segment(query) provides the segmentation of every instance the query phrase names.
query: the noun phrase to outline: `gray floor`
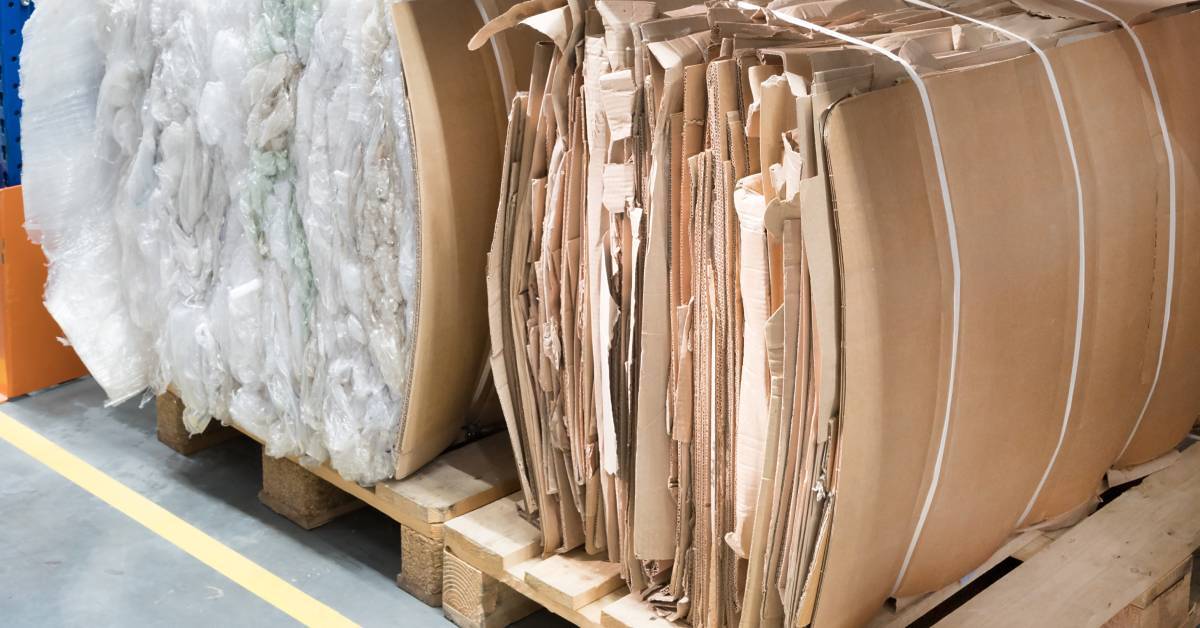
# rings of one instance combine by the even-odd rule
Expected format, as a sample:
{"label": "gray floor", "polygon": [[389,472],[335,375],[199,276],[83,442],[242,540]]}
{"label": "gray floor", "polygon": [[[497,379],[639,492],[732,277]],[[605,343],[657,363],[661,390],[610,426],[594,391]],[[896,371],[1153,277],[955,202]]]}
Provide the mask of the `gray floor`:
{"label": "gray floor", "polygon": [[[398,524],[370,509],[359,510],[313,531],[304,531],[262,506],[257,499],[261,473],[258,445],[242,438],[186,458],[156,441],[153,404],[128,403],[115,408],[103,408],[103,392],[88,378],[1,405],[3,412],[359,624],[366,626],[450,626],[438,609],[427,607],[393,585],[400,561]],[[294,625],[289,617],[0,438],[0,626],[243,626]],[[519,623],[526,628],[570,625],[543,611]],[[1198,560],[1192,584],[1195,600],[1200,594],[1200,564]]]}
{"label": "gray floor", "polygon": [[[103,392],[88,378],[1,405],[0,410],[354,621],[365,626],[450,626],[438,609],[428,607],[395,587],[394,578],[399,569],[399,525],[369,509],[362,509],[314,531],[304,531],[266,508],[255,498],[260,484],[259,447],[246,439],[225,443],[187,459],[156,441],[153,404],[128,403],[115,408],[103,408]],[[0,626],[133,626],[294,625],[289,617],[1,439],[0,444],[0,567]]]}

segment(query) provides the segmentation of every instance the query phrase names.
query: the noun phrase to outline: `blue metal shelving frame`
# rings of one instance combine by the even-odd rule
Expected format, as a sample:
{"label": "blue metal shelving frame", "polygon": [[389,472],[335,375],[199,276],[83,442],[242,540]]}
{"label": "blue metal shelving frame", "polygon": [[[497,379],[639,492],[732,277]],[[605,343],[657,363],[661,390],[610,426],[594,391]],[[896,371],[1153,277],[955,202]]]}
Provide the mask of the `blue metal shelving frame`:
{"label": "blue metal shelving frame", "polygon": [[0,77],[0,132],[3,136],[3,142],[0,146],[0,188],[20,184],[22,163],[20,122],[21,114],[21,102],[19,94],[19,58],[23,40],[22,31],[25,22],[34,9],[33,0],[0,0]]}

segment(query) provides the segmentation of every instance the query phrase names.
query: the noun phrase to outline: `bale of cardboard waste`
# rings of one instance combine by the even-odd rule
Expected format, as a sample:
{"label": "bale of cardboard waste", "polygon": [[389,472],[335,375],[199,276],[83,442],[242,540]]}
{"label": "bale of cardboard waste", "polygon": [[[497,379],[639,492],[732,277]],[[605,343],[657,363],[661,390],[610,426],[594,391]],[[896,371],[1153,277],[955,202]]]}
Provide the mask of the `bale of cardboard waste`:
{"label": "bale of cardboard waste", "polygon": [[1200,372],[1189,362],[1200,332],[1200,201],[1198,87],[1193,77],[1200,13],[1179,3],[1069,0],[856,0],[693,3],[550,0],[493,26],[537,29],[550,41],[535,58],[529,92],[519,93],[511,113],[499,208],[489,261],[492,364],[521,471],[527,512],[541,525],[545,553],[581,548],[620,563],[625,580],[666,617],[700,626],[863,625],[887,598],[933,591],[971,572],[1018,530],[1086,514],[1111,467],[1126,468],[1172,452],[1200,413]]}

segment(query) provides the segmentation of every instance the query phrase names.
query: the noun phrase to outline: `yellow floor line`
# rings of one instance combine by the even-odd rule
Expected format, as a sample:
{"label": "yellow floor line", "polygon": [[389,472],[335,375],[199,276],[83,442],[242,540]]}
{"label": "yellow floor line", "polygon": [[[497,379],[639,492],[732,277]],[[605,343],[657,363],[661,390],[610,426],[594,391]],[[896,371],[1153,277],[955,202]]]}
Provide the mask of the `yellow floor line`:
{"label": "yellow floor line", "polygon": [[0,412],[0,437],[137,522],[295,619],[309,626],[355,626],[347,618],[138,493],[105,474],[4,413]]}

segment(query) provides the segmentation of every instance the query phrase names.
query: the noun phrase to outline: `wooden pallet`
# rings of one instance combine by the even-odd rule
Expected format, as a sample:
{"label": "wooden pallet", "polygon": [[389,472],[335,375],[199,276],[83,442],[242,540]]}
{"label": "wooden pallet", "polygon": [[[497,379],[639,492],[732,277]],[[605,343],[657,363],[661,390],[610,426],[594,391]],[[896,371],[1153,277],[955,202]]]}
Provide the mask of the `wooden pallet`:
{"label": "wooden pallet", "polygon": [[1193,556],[1200,546],[1200,447],[1193,446],[1183,451],[1173,464],[1149,476],[1091,516],[1065,532],[1010,573],[962,605],[942,622],[949,626],[1055,625],[1059,626],[1162,627],[1196,626],[1190,591]]}
{"label": "wooden pallet", "polygon": [[973,573],[938,591],[923,596],[889,601],[868,626],[872,628],[897,628],[910,625],[969,626],[1099,626],[1129,628],[1191,628],[1199,623],[1190,590],[1194,553],[1200,545],[1200,447],[1192,447],[1181,454],[1172,451],[1166,466],[1156,463],[1142,482],[1072,527],[1049,532],[1029,531],[1015,536]]}
{"label": "wooden pallet", "polygon": [[[1149,477],[1073,527],[1052,532],[1030,531],[1017,535],[972,574],[938,592],[890,602],[869,625],[874,628],[916,625],[983,626],[1105,626],[1112,628],[1190,628],[1200,624],[1196,606],[1190,599],[1192,556],[1200,545],[1200,448],[1188,448],[1170,466]],[[517,513],[520,496],[515,494],[445,524],[444,614],[462,628],[499,627],[542,607],[582,627],[659,627],[670,625],[623,585],[617,566],[585,555],[581,550],[542,558],[539,531]]]}
{"label": "wooden pallet", "polygon": [[[438,606],[442,603],[444,526],[455,517],[471,512],[519,489],[519,483],[507,435],[501,432],[447,452],[408,478],[378,483],[368,488],[346,480],[326,464],[310,468],[303,467],[294,459],[278,459],[263,455],[261,501],[271,509],[306,529],[311,529],[358,508],[371,507],[400,523],[401,570],[397,578],[398,586],[429,605]],[[238,435],[237,429],[215,425],[201,435],[190,437],[182,424],[183,403],[169,391],[157,399],[159,440],[187,456]]]}
{"label": "wooden pallet", "polygon": [[491,628],[505,625],[542,607],[580,626],[591,628],[599,627],[652,626],[666,628],[676,625],[659,617],[637,596],[630,593],[621,578],[618,565],[585,554],[582,550],[541,557],[541,533],[518,513],[519,494],[515,494],[446,523],[443,610],[447,618],[463,628]]}

